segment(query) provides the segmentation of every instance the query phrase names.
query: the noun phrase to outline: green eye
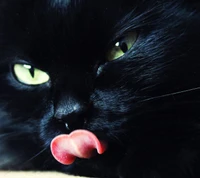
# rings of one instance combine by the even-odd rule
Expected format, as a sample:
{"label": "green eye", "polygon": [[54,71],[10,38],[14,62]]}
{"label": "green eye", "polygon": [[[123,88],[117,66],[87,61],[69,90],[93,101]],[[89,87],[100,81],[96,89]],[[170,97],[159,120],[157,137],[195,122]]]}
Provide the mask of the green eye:
{"label": "green eye", "polygon": [[130,32],[128,33],[122,38],[115,43],[110,49],[107,54],[107,60],[110,61],[115,60],[119,58],[125,54],[133,45],[136,41],[137,37],[137,33],[135,32]]}
{"label": "green eye", "polygon": [[22,64],[15,64],[13,70],[14,68],[14,73],[17,79],[22,83],[29,85],[38,85],[43,84],[49,81],[50,78],[48,74],[43,71],[40,70],[31,66],[32,65]]}

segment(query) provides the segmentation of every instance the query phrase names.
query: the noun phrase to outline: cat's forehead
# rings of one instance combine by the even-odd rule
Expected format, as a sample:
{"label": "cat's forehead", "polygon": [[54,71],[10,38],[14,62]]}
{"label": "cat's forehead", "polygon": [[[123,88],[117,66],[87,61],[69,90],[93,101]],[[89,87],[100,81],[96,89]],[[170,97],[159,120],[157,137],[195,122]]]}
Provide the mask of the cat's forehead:
{"label": "cat's forehead", "polygon": [[40,65],[44,66],[48,63],[50,65],[55,63],[63,65],[62,64],[67,61],[69,65],[73,64],[78,65],[76,64],[84,65],[100,58],[103,58],[108,44],[112,39],[116,35],[112,33],[114,28],[127,13],[134,7],[135,0],[115,0],[113,4],[113,0],[33,0],[23,0],[15,1],[15,5],[12,0],[7,1],[8,7],[12,7],[8,14],[7,14],[10,20],[6,25],[10,32],[5,38],[10,39],[10,34],[15,34],[12,40],[12,46],[16,46],[22,56],[26,56],[40,67]]}

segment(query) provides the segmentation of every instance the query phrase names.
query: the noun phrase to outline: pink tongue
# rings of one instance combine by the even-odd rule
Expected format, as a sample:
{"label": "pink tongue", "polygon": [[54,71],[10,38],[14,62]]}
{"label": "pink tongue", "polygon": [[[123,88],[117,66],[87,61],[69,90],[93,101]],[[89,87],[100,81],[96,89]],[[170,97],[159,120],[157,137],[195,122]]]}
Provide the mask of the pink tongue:
{"label": "pink tongue", "polygon": [[104,153],[106,149],[106,145],[102,142],[98,140],[98,139],[93,133],[86,130],[76,130],[67,135],[60,135],[54,138],[51,143],[51,150],[52,154],[57,161],[63,164],[68,165],[72,164],[75,161],[76,157],[81,158],[88,158],[92,157],[94,152],[92,152],[96,149],[99,154],[103,154]]}

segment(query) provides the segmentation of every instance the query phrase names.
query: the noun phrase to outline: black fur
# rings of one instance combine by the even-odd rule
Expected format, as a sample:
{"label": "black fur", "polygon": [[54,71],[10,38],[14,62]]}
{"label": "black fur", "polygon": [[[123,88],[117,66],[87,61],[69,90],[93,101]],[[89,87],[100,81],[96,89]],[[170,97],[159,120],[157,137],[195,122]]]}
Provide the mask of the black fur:
{"label": "black fur", "polygon": [[[0,168],[12,170],[56,170],[78,175],[101,177],[140,178],[200,178],[200,50],[200,18],[198,1],[166,0],[60,0],[0,0]],[[56,162],[51,154],[49,146],[52,139],[59,134],[68,133],[73,130],[82,128],[89,130],[108,143],[108,150],[103,154],[88,160],[78,159],[71,166],[65,166]],[[13,74],[13,67],[14,63],[25,63],[46,71],[51,77],[50,82],[37,86],[28,86],[17,81]],[[106,54],[110,46],[122,36],[131,31],[137,31],[138,35],[137,41],[125,55],[114,61],[106,62]],[[70,113],[71,109],[78,104],[79,108],[75,113]],[[70,130],[66,128],[64,122],[68,122]]]}

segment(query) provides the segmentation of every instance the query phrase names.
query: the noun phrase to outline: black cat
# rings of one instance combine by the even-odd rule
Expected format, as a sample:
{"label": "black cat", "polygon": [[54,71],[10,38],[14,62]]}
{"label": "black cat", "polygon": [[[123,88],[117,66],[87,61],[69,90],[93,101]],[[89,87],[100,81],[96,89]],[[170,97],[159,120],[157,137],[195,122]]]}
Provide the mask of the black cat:
{"label": "black cat", "polygon": [[[148,178],[200,178],[200,13],[198,1],[168,0],[12,0],[0,0],[0,169],[19,170],[55,170],[73,174],[93,177]],[[78,158],[70,165],[63,165],[57,162],[51,154],[50,146],[52,139],[62,134],[68,134],[79,129],[88,130],[108,146],[103,154],[94,156],[89,159]]]}

